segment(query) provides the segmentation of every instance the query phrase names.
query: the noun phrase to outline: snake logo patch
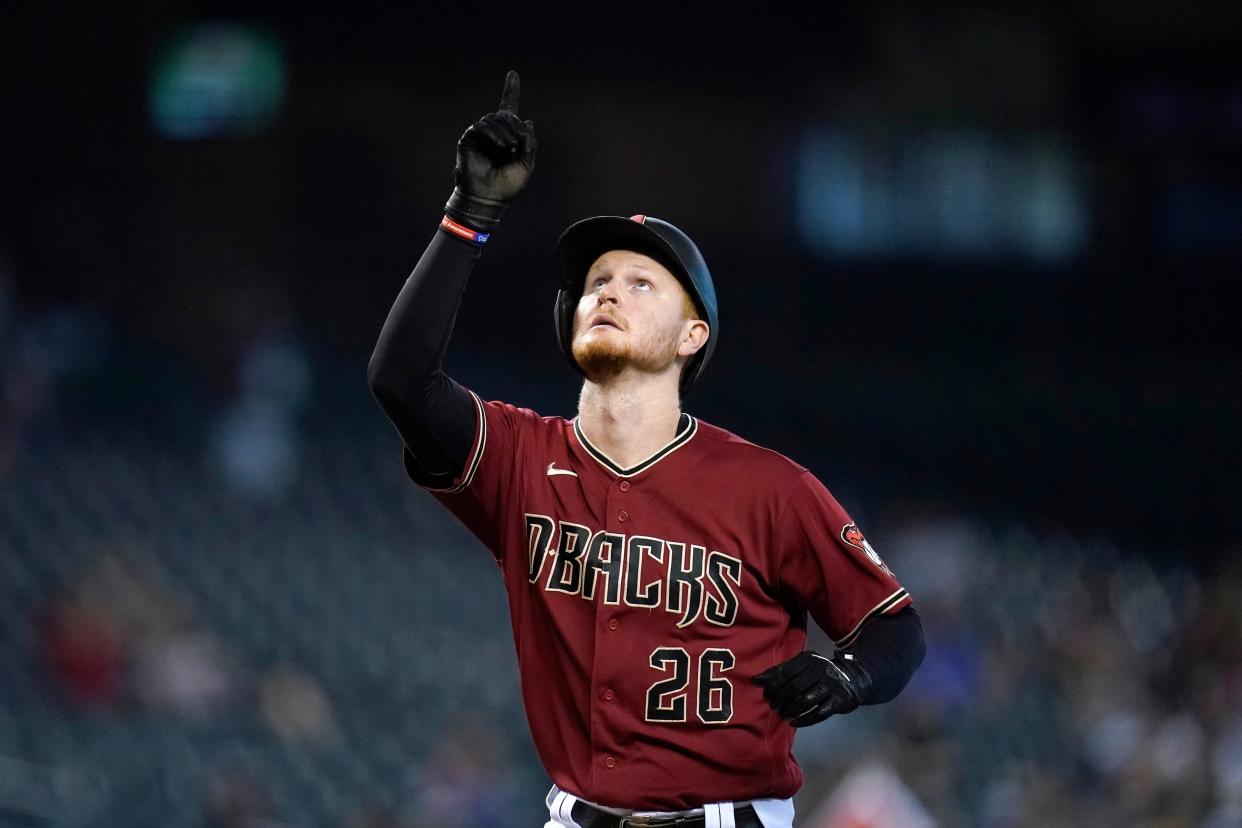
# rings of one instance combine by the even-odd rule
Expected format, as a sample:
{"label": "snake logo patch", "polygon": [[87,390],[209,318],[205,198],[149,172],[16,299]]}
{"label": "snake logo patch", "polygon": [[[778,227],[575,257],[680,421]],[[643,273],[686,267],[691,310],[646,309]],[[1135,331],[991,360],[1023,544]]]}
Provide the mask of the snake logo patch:
{"label": "snake logo patch", "polygon": [[872,562],[891,575],[891,572],[864,536],[860,529],[853,522],[843,526],[841,533],[842,540],[847,544],[865,553]]}

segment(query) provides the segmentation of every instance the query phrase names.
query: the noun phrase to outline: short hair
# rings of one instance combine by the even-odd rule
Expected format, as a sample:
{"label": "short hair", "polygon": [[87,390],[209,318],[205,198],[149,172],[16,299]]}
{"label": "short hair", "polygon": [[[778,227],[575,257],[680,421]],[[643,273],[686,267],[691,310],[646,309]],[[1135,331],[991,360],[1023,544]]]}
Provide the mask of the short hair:
{"label": "short hair", "polygon": [[[682,302],[683,320],[693,320],[702,319],[704,315],[700,311],[694,302],[685,286],[678,279],[678,283],[682,290]],[[680,376],[684,376],[685,371],[693,360],[693,356],[691,356],[682,367]],[[680,399],[681,394],[680,383],[679,385],[678,395]]]}
{"label": "short hair", "polygon": [[[701,319],[702,315],[690,295],[683,285],[682,288],[682,295],[683,315],[685,320]],[[679,280],[678,284],[681,284]]]}

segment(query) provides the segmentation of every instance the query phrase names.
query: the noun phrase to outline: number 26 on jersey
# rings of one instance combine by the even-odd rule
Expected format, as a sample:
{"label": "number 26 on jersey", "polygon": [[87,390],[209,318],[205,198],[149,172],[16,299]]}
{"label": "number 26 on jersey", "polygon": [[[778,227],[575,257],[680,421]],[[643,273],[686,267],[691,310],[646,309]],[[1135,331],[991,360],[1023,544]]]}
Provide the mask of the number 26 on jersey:
{"label": "number 26 on jersey", "polygon": [[[733,710],[733,688],[731,682],[722,675],[735,666],[735,656],[730,650],[721,648],[707,648],[695,660],[687,650],[680,647],[665,646],[657,648],[650,655],[650,666],[669,676],[652,684],[646,694],[645,719],[650,722],[682,723],[688,721],[688,706],[693,702],[695,716],[705,724],[725,724],[731,719]],[[695,667],[693,683],[691,679],[692,663]]]}

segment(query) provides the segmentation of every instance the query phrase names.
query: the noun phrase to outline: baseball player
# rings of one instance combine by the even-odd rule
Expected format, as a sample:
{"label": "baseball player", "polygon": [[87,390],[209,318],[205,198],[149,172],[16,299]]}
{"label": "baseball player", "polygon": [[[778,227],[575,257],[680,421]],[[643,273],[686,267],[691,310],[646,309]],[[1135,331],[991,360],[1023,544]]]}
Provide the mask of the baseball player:
{"label": "baseball player", "polygon": [[[372,392],[402,437],[406,472],[467,526],[495,556],[506,587],[525,707],[537,751],[552,781],[547,826],[790,827],[802,774],[791,753],[795,729],[896,697],[923,658],[923,633],[909,596],[829,491],[805,467],[682,411],[681,400],[709,361],[720,333],[717,298],[706,263],[694,243],[673,224],[648,216],[601,216],[574,223],[556,243],[562,279],[554,310],[560,345],[583,380],[577,417],[568,420],[481,397],[443,374],[441,365],[468,276],[507,207],[532,175],[536,151],[534,123],[519,117],[519,78],[508,73],[499,110],[470,125],[458,142],[454,189],[436,235],[401,290],[382,329],[367,375]],[[804,650],[808,614],[837,644],[832,655]]]}

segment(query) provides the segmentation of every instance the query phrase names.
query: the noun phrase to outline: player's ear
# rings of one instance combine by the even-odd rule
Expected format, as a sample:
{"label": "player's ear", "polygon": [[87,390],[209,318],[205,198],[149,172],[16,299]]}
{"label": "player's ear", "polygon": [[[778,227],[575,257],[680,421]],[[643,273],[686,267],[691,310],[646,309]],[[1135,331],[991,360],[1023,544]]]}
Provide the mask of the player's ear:
{"label": "player's ear", "polygon": [[710,335],[710,329],[706,321],[695,319],[684,322],[683,335],[678,348],[678,355],[685,356],[691,356],[702,348],[707,342]]}

